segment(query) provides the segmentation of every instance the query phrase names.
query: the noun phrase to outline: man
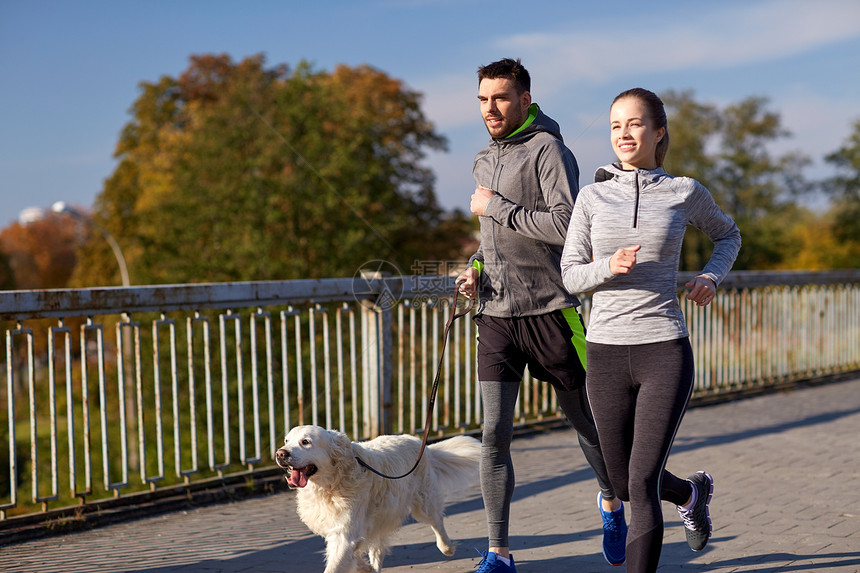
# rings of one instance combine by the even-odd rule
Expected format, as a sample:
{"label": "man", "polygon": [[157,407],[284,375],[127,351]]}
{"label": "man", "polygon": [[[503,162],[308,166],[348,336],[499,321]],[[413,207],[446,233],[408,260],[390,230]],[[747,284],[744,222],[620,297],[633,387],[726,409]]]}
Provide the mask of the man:
{"label": "man", "polygon": [[476,187],[469,207],[480,219],[481,243],[468,268],[458,278],[461,293],[470,298],[477,296],[480,282],[482,296],[475,322],[478,326],[477,363],[484,411],[481,470],[481,485],[488,525],[489,545],[477,573],[503,573],[516,571],[508,540],[510,504],[515,482],[510,447],[513,434],[513,413],[525,366],[535,378],[552,383],[563,411],[578,433],[580,445],[599,483],[598,505],[604,525],[603,552],[608,562],[616,566],[624,562],[626,531],[623,508],[609,481],[585,391],[585,329],[576,307],[581,303],[563,287],[560,272],[560,259],[578,185],[578,166],[572,153],[563,143],[558,124],[531,102],[530,76],[519,60],[505,59],[478,68],[480,111],[492,140],[475,158],[473,174]]}

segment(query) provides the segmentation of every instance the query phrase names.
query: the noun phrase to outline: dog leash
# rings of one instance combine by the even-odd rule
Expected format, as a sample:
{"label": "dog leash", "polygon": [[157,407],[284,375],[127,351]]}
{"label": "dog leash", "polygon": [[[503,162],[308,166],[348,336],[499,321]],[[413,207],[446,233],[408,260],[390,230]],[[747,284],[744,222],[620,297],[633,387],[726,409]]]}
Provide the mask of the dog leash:
{"label": "dog leash", "polygon": [[430,395],[423,438],[417,460],[410,470],[403,474],[398,476],[390,476],[382,473],[365,462],[360,457],[355,456],[356,461],[363,467],[377,475],[384,478],[393,480],[403,478],[411,474],[417,467],[421,460],[426,447],[429,435],[432,416],[443,365],[444,354],[446,349],[449,331],[454,321],[458,318],[466,315],[473,309],[475,298],[469,298],[468,303],[463,311],[458,313],[456,311],[457,301],[459,293],[459,283],[457,283],[451,305],[451,313],[445,326],[441,351],[440,352],[439,362]]}

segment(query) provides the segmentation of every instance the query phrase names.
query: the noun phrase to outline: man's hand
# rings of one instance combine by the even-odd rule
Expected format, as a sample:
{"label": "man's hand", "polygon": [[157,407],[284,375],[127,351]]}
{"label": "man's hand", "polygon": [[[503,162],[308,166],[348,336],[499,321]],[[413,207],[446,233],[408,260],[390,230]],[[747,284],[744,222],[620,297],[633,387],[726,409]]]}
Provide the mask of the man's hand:
{"label": "man's hand", "polygon": [[470,299],[477,297],[478,282],[480,274],[477,268],[470,267],[459,275],[456,281],[459,285],[459,292],[464,296]]}
{"label": "man's hand", "polygon": [[496,195],[495,191],[486,187],[479,185],[475,190],[472,196],[471,195],[470,209],[472,213],[478,216],[484,216],[485,209],[487,204],[492,197]]}
{"label": "man's hand", "polygon": [[609,264],[610,270],[614,275],[621,274],[629,274],[636,265],[636,252],[641,249],[641,244],[629,247],[620,249],[610,258]]}
{"label": "man's hand", "polygon": [[686,293],[686,298],[694,302],[699,306],[705,306],[712,302],[715,297],[716,291],[716,285],[713,280],[708,277],[703,275],[699,275],[684,285],[690,290]]}

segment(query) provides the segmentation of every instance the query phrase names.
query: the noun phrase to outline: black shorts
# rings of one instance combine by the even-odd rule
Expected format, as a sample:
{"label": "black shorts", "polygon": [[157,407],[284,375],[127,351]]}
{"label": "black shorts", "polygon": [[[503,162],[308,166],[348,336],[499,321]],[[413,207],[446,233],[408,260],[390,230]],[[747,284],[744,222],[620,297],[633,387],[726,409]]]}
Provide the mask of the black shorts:
{"label": "black shorts", "polygon": [[483,315],[476,316],[474,320],[478,327],[477,363],[479,381],[518,382],[522,379],[526,365],[534,378],[551,383],[556,389],[571,390],[582,386],[585,382],[585,328],[581,317],[575,307],[541,315],[509,318],[501,318]]}

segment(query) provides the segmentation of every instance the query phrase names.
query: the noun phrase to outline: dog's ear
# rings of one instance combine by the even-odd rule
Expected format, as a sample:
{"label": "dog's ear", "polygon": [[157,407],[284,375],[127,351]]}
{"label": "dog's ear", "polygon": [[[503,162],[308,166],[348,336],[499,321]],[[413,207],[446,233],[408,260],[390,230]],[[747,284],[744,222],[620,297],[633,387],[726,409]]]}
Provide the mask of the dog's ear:
{"label": "dog's ear", "polygon": [[330,436],[329,444],[330,448],[329,454],[331,459],[332,465],[339,466],[344,464],[345,462],[350,463],[354,460],[354,455],[352,449],[352,443],[349,437],[345,434],[339,431],[329,430]]}
{"label": "dog's ear", "polygon": [[326,446],[331,465],[332,472],[326,472],[326,487],[338,492],[342,495],[353,486],[351,484],[358,484],[357,475],[360,467],[356,461],[351,440],[347,435],[341,432],[329,430],[329,434]]}

